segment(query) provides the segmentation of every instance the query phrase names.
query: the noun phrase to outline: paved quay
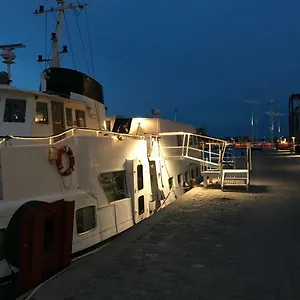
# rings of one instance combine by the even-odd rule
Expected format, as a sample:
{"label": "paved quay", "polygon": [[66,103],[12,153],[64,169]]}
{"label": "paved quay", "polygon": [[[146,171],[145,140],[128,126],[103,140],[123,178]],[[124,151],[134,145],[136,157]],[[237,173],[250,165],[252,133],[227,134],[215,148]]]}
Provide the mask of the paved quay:
{"label": "paved quay", "polygon": [[165,299],[180,300],[196,299],[207,300],[300,300],[300,156],[273,153],[269,154],[259,152],[254,154],[254,169],[251,181],[252,187],[249,193],[241,192],[225,192],[215,189],[196,188],[190,191],[159,213],[124,233],[97,252],[75,263],[65,272],[43,286],[31,299],[38,300],[82,300],[86,299],[117,300]]}

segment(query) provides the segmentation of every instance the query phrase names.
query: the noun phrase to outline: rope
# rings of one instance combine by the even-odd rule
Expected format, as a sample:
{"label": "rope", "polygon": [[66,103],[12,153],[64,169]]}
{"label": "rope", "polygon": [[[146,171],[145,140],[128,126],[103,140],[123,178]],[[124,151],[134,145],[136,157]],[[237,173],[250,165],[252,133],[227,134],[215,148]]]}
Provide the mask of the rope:
{"label": "rope", "polygon": [[76,69],[76,65],[75,61],[74,54],[71,41],[70,37],[69,28],[68,30],[68,25],[66,17],[66,14],[64,14],[64,19],[66,26],[67,34],[70,47],[72,58],[75,71]]}
{"label": "rope", "polygon": [[91,60],[92,74],[95,79],[94,65],[93,60],[93,56],[91,44],[90,29],[89,25],[88,16],[87,8],[86,6],[85,11],[87,25],[88,35],[88,39],[90,51]]}
{"label": "rope", "polygon": [[[46,12],[45,23],[46,21],[45,28],[45,52],[44,56],[45,54],[45,59],[47,59],[47,46],[48,42],[47,44],[48,32],[48,15]],[[47,63],[45,60],[45,70],[47,67]],[[46,4],[47,0],[45,2]]]}
{"label": "rope", "polygon": [[87,66],[88,74],[90,75],[89,67],[87,59],[85,50],[83,41],[81,32],[78,20],[78,16],[79,15],[75,14],[76,20],[77,25],[80,37],[82,47],[84,55],[85,61]]}

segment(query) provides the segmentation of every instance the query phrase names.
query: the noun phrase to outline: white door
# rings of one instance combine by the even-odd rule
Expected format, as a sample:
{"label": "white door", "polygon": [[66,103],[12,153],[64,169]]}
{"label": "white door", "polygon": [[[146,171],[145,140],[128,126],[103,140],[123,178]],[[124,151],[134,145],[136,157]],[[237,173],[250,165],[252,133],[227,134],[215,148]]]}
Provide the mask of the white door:
{"label": "white door", "polygon": [[143,164],[140,160],[134,159],[132,162],[133,193],[132,194],[133,205],[134,221],[135,223],[139,223],[141,221],[145,218],[149,216],[149,180],[146,180],[147,169],[147,165]]}

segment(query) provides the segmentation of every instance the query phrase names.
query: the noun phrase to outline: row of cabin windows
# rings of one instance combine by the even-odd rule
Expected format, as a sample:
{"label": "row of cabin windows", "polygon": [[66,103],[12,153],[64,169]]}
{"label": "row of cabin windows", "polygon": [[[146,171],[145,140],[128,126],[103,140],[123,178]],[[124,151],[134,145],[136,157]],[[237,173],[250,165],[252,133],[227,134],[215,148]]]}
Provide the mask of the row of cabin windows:
{"label": "row of cabin windows", "polygon": [[[185,172],[184,175],[184,179],[183,181],[183,176],[182,174],[178,174],[177,176],[177,180],[178,186],[183,186],[184,181],[185,182],[187,183],[189,180],[189,176],[188,172]],[[191,169],[191,178],[194,179],[199,177],[200,175],[200,171],[199,167],[194,168],[196,169]],[[169,185],[169,187],[171,190],[174,186],[174,181],[173,177],[170,177],[168,181]]]}
{"label": "row of cabin windows", "polygon": [[[125,170],[120,171],[105,173],[99,175],[99,180],[106,195],[110,203],[119,200],[129,197],[128,192],[126,180],[126,174]],[[88,232],[96,228],[97,224],[96,211],[96,207],[93,205],[78,209],[76,212],[76,221],[77,233],[80,235]],[[144,189],[143,174],[143,165],[138,165],[137,170],[137,180],[138,190]],[[145,200],[144,195],[140,195],[138,199],[138,210],[139,216],[145,212]],[[4,231],[0,230],[0,259],[4,255],[4,251],[1,246],[4,242]]]}
{"label": "row of cabin windows", "polygon": [[[97,227],[96,209],[97,208],[93,205],[81,208],[76,211],[76,220],[77,234],[80,235],[89,232]],[[145,211],[145,200],[144,195],[140,195],[138,199],[138,211],[139,215],[142,215]],[[0,253],[0,260],[1,258],[1,251]]]}
{"label": "row of cabin windows", "polygon": [[[199,146],[199,145],[201,141],[201,137],[196,136],[192,135],[191,135],[189,139],[189,144],[190,148],[192,146]],[[179,135],[175,136],[177,137],[177,146],[183,146],[184,136],[185,135]],[[185,138],[185,147],[187,144],[187,142]]]}
{"label": "row of cabin windows", "polygon": [[[129,197],[128,192],[126,178],[126,174],[125,170],[105,173],[99,174],[99,180],[106,196],[109,202],[113,202],[119,200]],[[76,219],[77,233],[80,234],[86,233],[96,228],[96,210],[95,206],[89,206],[76,210]],[[137,184],[138,190],[142,190],[144,188],[143,175],[143,165],[137,165]],[[139,216],[145,212],[145,200],[144,195],[140,195],[138,199],[138,208]]]}
{"label": "row of cabin windows", "polygon": [[[110,203],[111,202],[123,199],[129,197],[128,194],[126,179],[126,172],[124,170],[120,171],[112,172],[100,174],[99,179],[105,193]],[[96,209],[97,208],[93,205],[81,208],[76,211],[76,225],[78,235],[82,234],[87,233],[96,228],[97,224]],[[137,165],[137,180],[138,190],[144,189],[143,174],[143,165]],[[144,195],[140,195],[138,199],[138,210],[139,216],[145,212],[145,199]],[[0,261],[4,256],[4,238],[5,230],[0,230]]]}
{"label": "row of cabin windows", "polygon": [[[25,123],[26,115],[26,100],[18,99],[6,99],[3,122]],[[66,124],[71,127],[75,125],[79,127],[86,127],[86,121],[85,112],[82,110],[75,110],[75,117],[76,119],[74,123],[73,116],[73,108],[65,108],[66,118]],[[40,124],[49,124],[48,103],[42,102],[36,102],[36,108],[35,123]]]}

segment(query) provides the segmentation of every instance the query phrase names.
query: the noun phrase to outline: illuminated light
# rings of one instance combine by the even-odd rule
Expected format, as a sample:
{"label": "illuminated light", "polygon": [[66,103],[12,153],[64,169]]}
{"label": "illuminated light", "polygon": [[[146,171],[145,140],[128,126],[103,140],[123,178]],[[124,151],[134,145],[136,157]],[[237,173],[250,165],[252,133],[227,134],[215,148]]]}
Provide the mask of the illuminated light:
{"label": "illuminated light", "polygon": [[134,120],[137,124],[134,126],[138,126],[143,127],[147,125],[147,119],[143,118],[135,118]]}

